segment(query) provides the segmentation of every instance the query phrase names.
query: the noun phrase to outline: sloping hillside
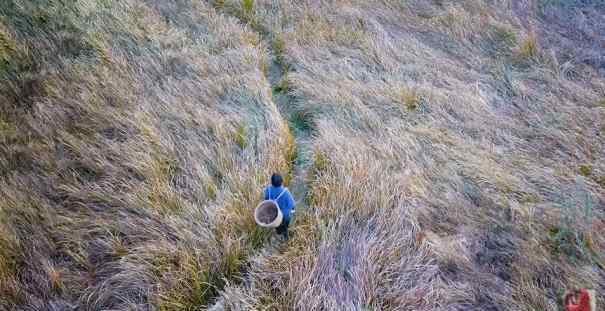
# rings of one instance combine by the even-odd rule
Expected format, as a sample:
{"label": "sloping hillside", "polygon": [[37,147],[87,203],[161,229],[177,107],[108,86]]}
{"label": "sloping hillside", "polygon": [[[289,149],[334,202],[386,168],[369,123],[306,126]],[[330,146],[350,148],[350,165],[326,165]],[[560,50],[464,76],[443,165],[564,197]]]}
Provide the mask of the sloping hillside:
{"label": "sloping hillside", "polygon": [[[510,1],[264,1],[128,0],[30,1],[10,0],[0,7],[0,275],[0,307],[7,310],[124,309],[157,310],[559,310],[565,289],[587,286],[605,294],[605,19],[603,2],[530,0]],[[295,182],[300,202],[290,241],[275,245],[270,232],[255,227],[251,212],[270,173],[280,171]]]}
{"label": "sloping hillside", "polygon": [[224,279],[239,273],[239,266],[253,249],[260,246],[267,237],[249,217],[248,208],[256,202],[259,189],[273,170],[287,170],[288,131],[272,101],[263,72],[266,56],[256,33],[244,29],[236,20],[219,14],[199,1],[87,1],[70,2],[48,1],[10,1],[1,6],[0,126],[1,130],[0,185],[0,303],[3,309],[53,310],[88,309],[188,309],[207,304],[221,287]]}
{"label": "sloping hillside", "polygon": [[286,72],[282,86],[294,97],[299,121],[314,131],[315,169],[311,181],[309,226],[297,228],[300,232],[289,251],[259,260],[253,270],[254,284],[243,290],[263,304],[269,301],[286,309],[507,310],[556,310],[565,289],[577,286],[604,289],[603,250],[604,175],[605,85],[604,48],[605,18],[603,6],[519,1],[489,4],[479,1],[408,1],[344,1],[336,2],[258,1],[251,12],[238,3],[214,3],[224,12],[240,17],[270,41]]}

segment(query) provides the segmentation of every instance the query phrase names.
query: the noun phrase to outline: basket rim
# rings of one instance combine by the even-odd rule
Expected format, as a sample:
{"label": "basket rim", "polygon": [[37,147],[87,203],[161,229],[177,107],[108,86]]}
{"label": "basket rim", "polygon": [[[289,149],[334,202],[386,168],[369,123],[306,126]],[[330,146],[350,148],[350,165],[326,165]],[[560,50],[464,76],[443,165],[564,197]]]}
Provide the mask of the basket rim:
{"label": "basket rim", "polygon": [[[264,200],[258,204],[254,211],[254,216],[255,222],[259,225],[263,227],[276,227],[280,225],[283,220],[283,214],[277,203],[273,200]],[[271,222],[267,223],[260,221],[259,217],[259,211],[262,206],[272,206],[277,209],[277,216]]]}

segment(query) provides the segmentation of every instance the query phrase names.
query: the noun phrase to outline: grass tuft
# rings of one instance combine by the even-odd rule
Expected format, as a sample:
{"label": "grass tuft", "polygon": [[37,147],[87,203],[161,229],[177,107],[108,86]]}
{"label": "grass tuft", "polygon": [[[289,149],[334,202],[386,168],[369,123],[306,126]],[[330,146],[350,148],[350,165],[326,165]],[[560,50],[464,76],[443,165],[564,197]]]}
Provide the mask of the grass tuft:
{"label": "grass tuft", "polygon": [[408,112],[409,111],[415,111],[420,107],[421,103],[421,97],[417,90],[415,89],[406,88],[402,88],[400,91],[399,97],[401,102]]}
{"label": "grass tuft", "polygon": [[290,89],[290,85],[287,74],[285,74],[279,82],[273,87],[273,91],[277,93],[288,93],[288,92]]}
{"label": "grass tuft", "polygon": [[519,56],[523,59],[527,60],[536,58],[540,56],[540,47],[538,42],[537,35],[532,31],[521,43],[519,47]]}
{"label": "grass tuft", "polygon": [[584,236],[578,232],[568,227],[554,227],[549,230],[549,238],[553,248],[553,253],[556,255],[565,255],[573,261],[576,261],[585,259],[585,254],[588,248],[589,242],[587,242]]}
{"label": "grass tuft", "polygon": [[217,196],[217,192],[218,190],[216,184],[210,181],[210,182],[207,183],[206,188],[206,192],[208,196],[211,200],[215,200]]}
{"label": "grass tuft", "polygon": [[315,176],[319,175],[322,171],[325,171],[328,167],[330,162],[326,155],[322,152],[317,150],[314,154],[313,163],[313,168],[314,174]]}
{"label": "grass tuft", "polygon": [[272,41],[272,48],[277,58],[277,62],[283,66],[285,61],[284,56],[286,52],[286,42],[282,34],[279,34],[275,35]]}
{"label": "grass tuft", "polygon": [[254,9],[255,5],[254,0],[242,0],[242,5],[244,13],[245,14],[248,16],[252,16],[254,13]]}
{"label": "grass tuft", "polygon": [[585,177],[588,177],[592,175],[592,170],[593,170],[591,165],[587,164],[582,164],[584,165],[580,165],[579,170],[580,174]]}
{"label": "grass tuft", "polygon": [[248,135],[246,127],[243,124],[238,125],[238,126],[234,135],[234,140],[237,146],[242,150],[246,149],[248,145]]}
{"label": "grass tuft", "polygon": [[15,42],[14,42],[6,31],[2,24],[0,24],[0,65],[1,65],[0,69],[7,68],[8,64],[16,50]]}
{"label": "grass tuft", "polygon": [[508,52],[518,44],[518,40],[517,35],[514,29],[510,26],[506,24],[491,24],[489,30],[489,35],[491,38],[493,47],[498,50],[503,50]]}
{"label": "grass tuft", "polygon": [[314,126],[313,116],[312,112],[306,109],[299,109],[293,113],[289,121],[292,126],[294,130],[302,131],[304,132],[313,130]]}

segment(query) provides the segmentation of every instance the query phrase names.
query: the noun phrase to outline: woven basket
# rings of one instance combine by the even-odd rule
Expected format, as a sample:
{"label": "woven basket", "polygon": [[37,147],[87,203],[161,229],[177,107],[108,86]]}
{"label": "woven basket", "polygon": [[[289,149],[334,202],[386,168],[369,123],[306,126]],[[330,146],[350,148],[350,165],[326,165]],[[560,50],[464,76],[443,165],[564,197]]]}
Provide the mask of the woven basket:
{"label": "woven basket", "polygon": [[254,217],[257,224],[262,227],[271,228],[276,228],[281,224],[283,219],[283,215],[281,211],[275,201],[271,200],[265,200],[260,203],[256,208],[254,213]]}

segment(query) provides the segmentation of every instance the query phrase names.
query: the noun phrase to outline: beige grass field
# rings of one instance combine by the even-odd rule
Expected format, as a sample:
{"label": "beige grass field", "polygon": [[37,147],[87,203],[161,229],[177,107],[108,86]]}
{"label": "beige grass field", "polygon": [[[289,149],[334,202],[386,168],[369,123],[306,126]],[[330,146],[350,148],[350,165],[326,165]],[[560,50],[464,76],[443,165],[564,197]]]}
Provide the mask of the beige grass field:
{"label": "beige grass field", "polygon": [[[595,288],[598,307],[605,303],[605,247],[605,3],[599,0],[402,0],[398,1],[254,0],[5,0],[0,5],[0,310],[562,310],[561,297],[569,288]],[[283,172],[299,204],[288,242],[277,242],[272,231],[256,227],[252,213],[272,172]]]}

